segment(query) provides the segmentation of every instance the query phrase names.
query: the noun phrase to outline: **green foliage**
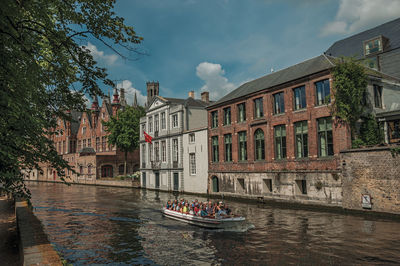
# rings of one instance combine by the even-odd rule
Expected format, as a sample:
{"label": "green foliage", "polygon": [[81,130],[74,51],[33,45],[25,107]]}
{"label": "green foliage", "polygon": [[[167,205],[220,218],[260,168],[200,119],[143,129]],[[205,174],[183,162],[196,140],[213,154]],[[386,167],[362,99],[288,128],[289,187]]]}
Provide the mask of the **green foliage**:
{"label": "green foliage", "polygon": [[352,142],[352,148],[359,148],[366,145],[364,141],[362,139],[358,138],[356,140],[355,138]]}
{"label": "green foliage", "polygon": [[375,145],[379,144],[383,142],[383,134],[381,129],[375,118],[371,115],[362,118],[362,122],[360,128],[359,138],[364,142],[364,145]]}
{"label": "green foliage", "polygon": [[118,115],[115,117],[110,117],[110,120],[106,122],[105,121],[101,122],[106,126],[106,130],[109,134],[107,138],[109,143],[116,146],[125,153],[124,175],[126,176],[126,169],[127,153],[130,152],[139,147],[140,135],[140,117],[145,116],[145,111],[143,107],[132,107],[128,106],[123,110],[118,111]]}
{"label": "green foliage", "polygon": [[399,155],[400,155],[400,147],[394,147],[390,148],[390,151],[393,158],[394,158]]}
{"label": "green foliage", "polygon": [[360,118],[364,111],[363,98],[366,90],[367,82],[367,77],[365,72],[365,68],[353,59],[346,58],[346,59],[343,58],[337,61],[333,71],[333,88],[334,100],[332,104],[332,115],[336,117],[336,119],[339,123],[343,123],[349,126],[351,130],[352,138],[353,140],[355,137],[356,127],[356,123]]}
{"label": "green foliage", "polygon": [[141,41],[132,28],[124,24],[124,19],[114,15],[113,8],[116,1],[82,0],[49,0],[27,1],[3,0],[0,6],[0,53],[2,58],[0,66],[0,181],[6,192],[29,197],[29,192],[24,185],[20,169],[25,168],[30,169],[39,168],[38,163],[47,163],[62,175],[63,168],[68,168],[68,164],[57,154],[48,136],[54,133],[51,129],[56,127],[56,117],[71,119],[66,110],[84,110],[84,94],[102,95],[98,82],[113,86],[113,82],[107,78],[106,69],[97,66],[89,50],[80,46],[87,43],[87,38],[96,39],[120,54],[118,47],[132,51],[136,50],[131,46]]}

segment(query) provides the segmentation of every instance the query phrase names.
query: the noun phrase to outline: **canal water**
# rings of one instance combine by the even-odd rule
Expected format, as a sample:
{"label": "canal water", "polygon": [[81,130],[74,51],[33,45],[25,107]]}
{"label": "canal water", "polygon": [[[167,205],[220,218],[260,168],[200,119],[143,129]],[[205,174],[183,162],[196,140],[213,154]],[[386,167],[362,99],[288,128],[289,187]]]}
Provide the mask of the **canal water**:
{"label": "canal water", "polygon": [[[29,182],[28,186],[32,193],[32,202],[35,214],[42,222],[50,241],[69,263],[74,265],[93,264],[112,264],[203,265],[211,264],[218,265],[266,264],[271,265],[364,265],[368,264],[381,265],[399,264],[400,260],[400,223],[395,221],[332,213],[285,209],[226,201],[236,213],[246,216],[248,223],[246,230],[229,232],[204,229],[171,220],[162,216],[159,210],[167,200],[175,197],[171,194],[144,190],[76,185],[68,186],[62,184]],[[187,199],[194,199],[194,196],[185,195]]]}

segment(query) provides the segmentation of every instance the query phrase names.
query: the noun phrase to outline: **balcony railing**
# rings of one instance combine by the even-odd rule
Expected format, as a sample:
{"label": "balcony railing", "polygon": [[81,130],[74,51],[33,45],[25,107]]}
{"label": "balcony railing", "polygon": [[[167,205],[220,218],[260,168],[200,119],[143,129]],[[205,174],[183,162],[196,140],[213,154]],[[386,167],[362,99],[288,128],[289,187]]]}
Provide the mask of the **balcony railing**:
{"label": "balcony railing", "polygon": [[161,162],[159,161],[152,161],[151,164],[152,169],[160,169],[161,167]]}
{"label": "balcony railing", "polygon": [[173,161],[173,168],[178,168],[178,161]]}

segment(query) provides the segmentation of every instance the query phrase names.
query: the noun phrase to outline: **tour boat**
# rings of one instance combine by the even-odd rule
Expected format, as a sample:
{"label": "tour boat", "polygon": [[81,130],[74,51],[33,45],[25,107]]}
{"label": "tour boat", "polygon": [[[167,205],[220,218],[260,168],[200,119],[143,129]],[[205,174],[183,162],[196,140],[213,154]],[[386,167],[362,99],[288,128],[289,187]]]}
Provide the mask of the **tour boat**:
{"label": "tour boat", "polygon": [[241,226],[245,221],[245,217],[234,216],[230,216],[226,218],[203,217],[190,214],[187,214],[172,210],[166,209],[165,206],[162,210],[163,215],[169,218],[188,223],[194,225],[207,228],[218,229],[222,229],[233,228]]}

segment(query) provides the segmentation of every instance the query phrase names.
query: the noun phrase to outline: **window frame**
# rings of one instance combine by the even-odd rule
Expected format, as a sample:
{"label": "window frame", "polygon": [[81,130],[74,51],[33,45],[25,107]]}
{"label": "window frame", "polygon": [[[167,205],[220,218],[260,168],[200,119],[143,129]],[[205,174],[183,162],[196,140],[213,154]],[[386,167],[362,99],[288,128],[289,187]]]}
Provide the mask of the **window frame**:
{"label": "window frame", "polygon": [[216,111],[212,111],[211,114],[211,128],[217,128],[218,126],[218,110],[214,110]]}
{"label": "window frame", "polygon": [[195,133],[189,133],[189,137],[188,135],[189,141],[187,141],[191,144],[195,143]]}
{"label": "window frame", "polygon": [[382,98],[383,92],[383,87],[381,85],[373,84],[374,100],[374,107],[377,108],[383,108],[383,96]]}
{"label": "window frame", "polygon": [[173,114],[172,117],[172,128],[178,128],[179,124],[178,118],[178,114]]}
{"label": "window frame", "polygon": [[179,147],[178,138],[174,138],[173,140],[172,138],[172,146],[173,162],[178,162],[179,160]]}
{"label": "window frame", "polygon": [[219,149],[218,136],[212,136],[211,138],[211,142],[212,150],[211,148],[212,153],[211,160],[214,164],[215,163],[219,162]]}
{"label": "window frame", "polygon": [[253,100],[254,110],[254,118],[257,119],[264,117],[263,106],[263,97],[260,97]]}
{"label": "window frame", "polygon": [[[317,119],[317,137],[318,153],[318,157],[322,158],[327,157],[334,156],[334,146],[333,133],[332,118],[330,117],[322,117]],[[322,145],[321,140],[320,133],[325,133],[324,135],[325,143],[324,148],[326,152],[326,155],[322,155]],[[320,130],[320,121],[324,121],[324,130]],[[330,120],[330,130],[328,130],[327,123],[328,120]],[[329,134],[331,139],[331,144],[329,141]],[[331,145],[331,154],[329,153],[330,149],[329,148]],[[330,132],[330,134],[327,133]]]}
{"label": "window frame", "polygon": [[[280,124],[282,125],[278,125],[274,126],[274,132],[275,160],[283,160],[287,159],[287,138],[286,140],[287,135],[286,126],[285,124]],[[280,135],[278,136],[277,132],[278,133],[279,131]],[[281,145],[279,146],[278,147],[278,142]],[[284,131],[284,135],[283,137],[283,133]]]}
{"label": "window frame", "polygon": [[285,94],[283,90],[272,95],[273,97],[273,110],[275,115],[280,114],[286,113],[285,112],[285,104],[284,102]]}
{"label": "window frame", "polygon": [[224,117],[223,122],[224,126],[230,125],[232,124],[231,113],[231,107],[227,107],[223,109],[223,113]]}
{"label": "window frame", "polygon": [[162,141],[161,142],[161,160],[162,162],[166,162],[166,141],[164,140]]}
{"label": "window frame", "polygon": [[247,103],[243,102],[239,104],[237,104],[237,112],[238,116],[237,119],[238,123],[242,123],[242,122],[246,121],[246,104]]}
{"label": "window frame", "polygon": [[[254,160],[256,161],[260,161],[265,160],[265,136],[264,131],[260,128],[258,128],[254,133]],[[262,133],[262,137],[261,139],[261,135]],[[260,149],[262,150],[259,150]]]}
{"label": "window frame", "polygon": [[[316,82],[314,84],[316,96],[315,95],[316,102],[315,106],[320,106],[329,104],[331,101],[331,89],[330,82],[329,78],[327,79],[323,79]],[[319,91],[318,84],[324,84],[322,89],[321,94],[323,94],[321,99],[319,99]],[[325,84],[328,84],[329,94],[326,94],[326,90]]]}
{"label": "window frame", "polygon": [[230,133],[224,135],[224,161],[227,162],[232,162],[232,134]]}
{"label": "window frame", "polygon": [[[299,121],[295,122],[293,127],[294,131],[294,140],[295,156],[298,160],[299,159],[307,158],[309,154],[308,141],[308,121],[306,120],[302,120],[304,121]],[[300,144],[301,148],[300,152],[300,156],[299,157],[298,136],[300,136]],[[297,134],[297,127],[301,126],[301,132]],[[304,124],[306,128],[306,132],[304,132]]]}
{"label": "window frame", "polygon": [[[247,131],[241,131],[239,132],[238,133],[238,161],[247,161]],[[242,154],[242,145],[243,147],[244,154]],[[241,141],[241,136],[243,136],[243,138]],[[243,158],[245,159],[242,159]]]}
{"label": "window frame", "polygon": [[161,115],[161,128],[162,130],[166,129],[166,116],[165,112],[162,112]]}
{"label": "window frame", "polygon": [[196,153],[189,153],[189,173],[191,176],[196,175]]}
{"label": "window frame", "polygon": [[[295,88],[293,88],[293,110],[296,110],[294,111],[305,109],[307,106],[306,90],[305,85],[303,85]],[[297,100],[296,94],[297,90],[299,93],[299,102],[297,105],[296,98]],[[303,104],[303,99],[304,101],[304,107]]]}

